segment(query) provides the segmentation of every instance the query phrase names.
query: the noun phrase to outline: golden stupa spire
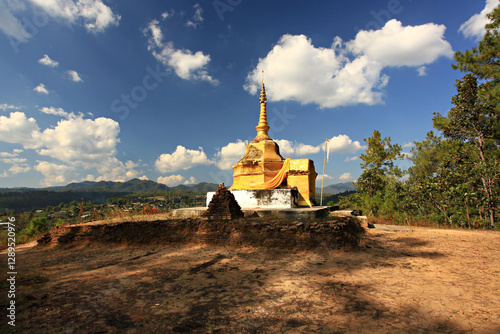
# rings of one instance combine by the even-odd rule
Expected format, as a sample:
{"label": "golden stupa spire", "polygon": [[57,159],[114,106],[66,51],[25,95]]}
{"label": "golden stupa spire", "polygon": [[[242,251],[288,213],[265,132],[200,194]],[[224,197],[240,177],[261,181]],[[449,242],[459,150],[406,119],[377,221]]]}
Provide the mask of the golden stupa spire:
{"label": "golden stupa spire", "polygon": [[267,122],[267,118],[266,103],[267,102],[264,83],[264,71],[262,71],[262,81],[260,97],[259,102],[260,100],[260,111],[259,122],[256,128],[257,132],[257,137],[253,140],[260,140],[271,139],[268,134],[268,132],[270,128]]}

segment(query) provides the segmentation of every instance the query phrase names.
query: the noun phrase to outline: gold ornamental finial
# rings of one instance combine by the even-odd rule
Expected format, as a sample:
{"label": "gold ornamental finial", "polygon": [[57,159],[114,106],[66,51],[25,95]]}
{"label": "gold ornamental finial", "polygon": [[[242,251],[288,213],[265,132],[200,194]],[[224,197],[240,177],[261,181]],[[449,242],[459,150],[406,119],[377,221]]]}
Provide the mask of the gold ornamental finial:
{"label": "gold ornamental finial", "polygon": [[258,126],[256,128],[257,132],[257,136],[254,140],[272,139],[268,136],[269,127],[267,121],[266,103],[267,101],[265,90],[264,81],[264,73],[262,70],[262,81],[260,97],[259,102],[260,100],[260,114]]}

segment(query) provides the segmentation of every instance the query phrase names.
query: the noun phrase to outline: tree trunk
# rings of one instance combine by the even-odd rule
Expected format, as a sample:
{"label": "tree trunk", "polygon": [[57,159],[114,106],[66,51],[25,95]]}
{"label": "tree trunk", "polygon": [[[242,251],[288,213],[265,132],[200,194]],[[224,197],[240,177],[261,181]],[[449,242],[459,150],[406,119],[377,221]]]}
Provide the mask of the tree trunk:
{"label": "tree trunk", "polygon": [[[481,178],[483,185],[488,201],[488,208],[490,221],[489,228],[492,229],[495,227],[495,209],[493,201],[492,186],[491,179],[487,176],[482,175]],[[486,160],[485,158],[483,146],[484,146],[484,141],[482,136],[478,136],[478,148],[480,152],[481,164],[484,168],[484,172],[487,172]]]}

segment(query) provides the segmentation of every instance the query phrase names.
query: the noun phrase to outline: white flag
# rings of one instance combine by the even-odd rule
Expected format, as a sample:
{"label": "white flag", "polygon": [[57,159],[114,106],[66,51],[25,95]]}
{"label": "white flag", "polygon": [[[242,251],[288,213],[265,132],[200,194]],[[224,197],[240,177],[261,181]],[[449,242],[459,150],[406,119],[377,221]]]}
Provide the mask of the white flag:
{"label": "white flag", "polygon": [[326,161],[328,162],[329,160],[329,149],[328,145],[329,141],[327,138],[326,143],[327,157]]}

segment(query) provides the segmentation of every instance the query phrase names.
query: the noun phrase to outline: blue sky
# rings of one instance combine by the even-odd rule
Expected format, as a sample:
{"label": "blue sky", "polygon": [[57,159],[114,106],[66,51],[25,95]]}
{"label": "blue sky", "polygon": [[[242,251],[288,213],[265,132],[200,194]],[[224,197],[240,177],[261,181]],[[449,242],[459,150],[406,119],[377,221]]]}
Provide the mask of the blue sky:
{"label": "blue sky", "polygon": [[[72,182],[109,180],[124,181],[138,177],[170,185],[207,182],[232,184],[232,167],[243,155],[246,144],[255,137],[259,113],[258,89],[264,69],[271,137],[279,143],[282,157],[314,159],[317,172],[322,173],[325,138],[331,139],[325,184],[353,181],[361,174],[359,155],[364,152],[363,140],[376,129],[409,152],[413,142],[422,140],[432,127],[433,112],[447,113],[456,81],[465,74],[451,69],[454,52],[474,48],[484,33],[485,14],[499,4],[498,0],[295,1],[225,0],[196,1],[68,0],[0,0],[0,187],[36,187],[62,185]],[[411,166],[408,161],[401,161],[403,167]]]}

